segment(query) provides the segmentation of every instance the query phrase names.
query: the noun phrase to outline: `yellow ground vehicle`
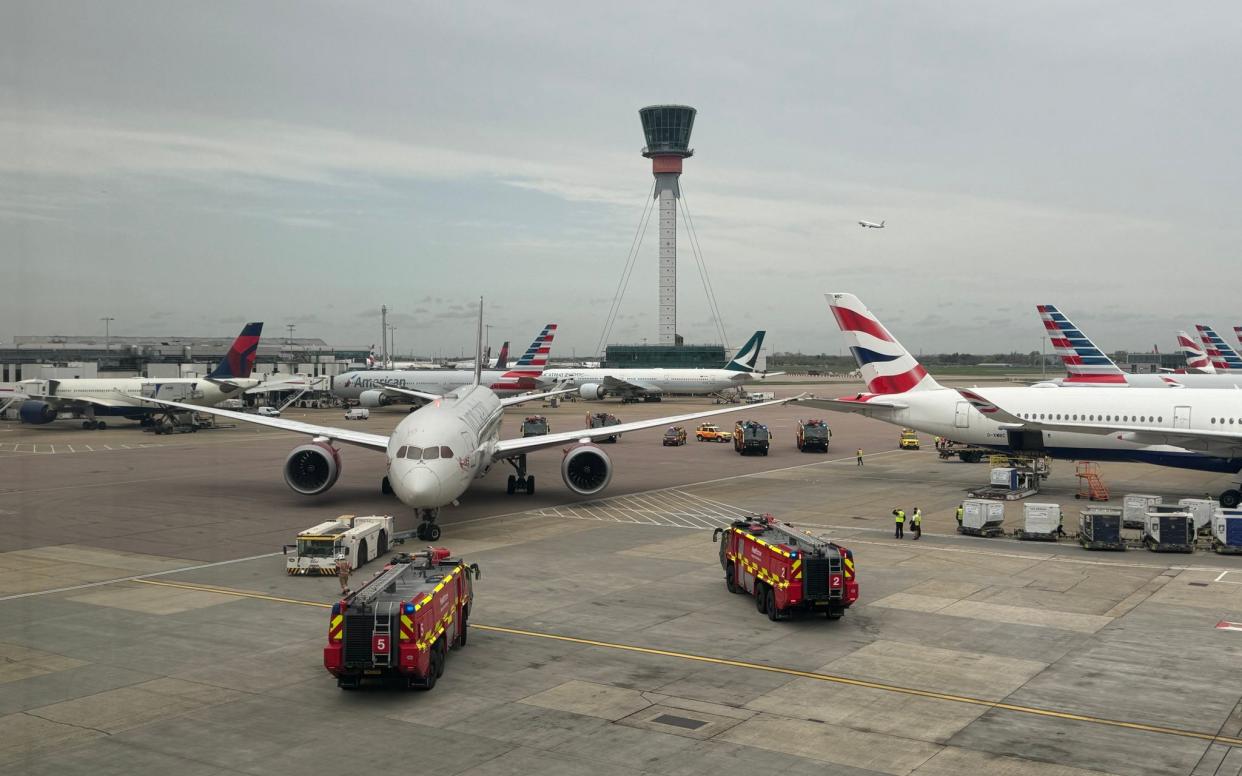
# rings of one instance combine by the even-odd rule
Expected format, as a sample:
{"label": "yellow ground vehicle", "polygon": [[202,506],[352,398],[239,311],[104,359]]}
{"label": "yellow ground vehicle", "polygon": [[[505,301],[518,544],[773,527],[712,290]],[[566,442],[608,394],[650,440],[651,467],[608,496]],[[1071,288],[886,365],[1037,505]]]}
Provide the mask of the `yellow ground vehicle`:
{"label": "yellow ground vehicle", "polygon": [[731,430],[723,430],[714,424],[706,423],[701,425],[696,429],[695,436],[698,441],[728,442],[732,441],[733,435]]}
{"label": "yellow ground vehicle", "polygon": [[901,432],[899,440],[899,448],[905,450],[916,450],[920,449],[920,441],[914,429],[904,428]]}

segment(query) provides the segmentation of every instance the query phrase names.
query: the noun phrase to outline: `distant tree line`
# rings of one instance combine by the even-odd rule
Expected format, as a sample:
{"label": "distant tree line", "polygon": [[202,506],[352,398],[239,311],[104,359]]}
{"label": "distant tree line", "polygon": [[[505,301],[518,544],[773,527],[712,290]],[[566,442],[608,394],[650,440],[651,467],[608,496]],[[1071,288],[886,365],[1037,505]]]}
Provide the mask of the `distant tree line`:
{"label": "distant tree line", "polygon": [[[955,353],[921,354],[917,356],[920,362],[928,366],[971,366],[983,363],[992,364],[1002,363],[1017,366],[1039,367],[1041,354],[1037,351],[1024,353],[1016,352],[987,354]],[[852,355],[807,354],[800,353],[780,352],[767,357],[767,369],[792,371],[812,369],[830,372],[848,372],[858,368]],[[1052,354],[1046,354],[1049,364],[1060,363]]]}

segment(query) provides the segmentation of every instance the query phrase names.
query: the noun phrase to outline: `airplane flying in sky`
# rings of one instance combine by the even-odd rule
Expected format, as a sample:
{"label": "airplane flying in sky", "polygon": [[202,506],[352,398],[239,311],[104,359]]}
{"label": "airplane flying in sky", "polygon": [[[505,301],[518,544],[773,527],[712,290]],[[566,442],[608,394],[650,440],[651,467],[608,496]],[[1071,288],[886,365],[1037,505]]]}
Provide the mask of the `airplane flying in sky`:
{"label": "airplane flying in sky", "polygon": [[1195,326],[1199,334],[1207,355],[1213,367],[1216,372],[1227,372],[1242,373],[1242,357],[1210,326],[1200,324]]}
{"label": "airplane flying in sky", "polygon": [[[1043,452],[1061,459],[1145,462],[1157,465],[1237,475],[1242,468],[1242,407],[1235,392],[1220,390],[1149,388],[1110,385],[1090,390],[1073,390],[1049,384],[1027,387],[972,388],[960,391],[941,387],[854,294],[828,294],[829,306],[857,361],[868,390],[838,399],[798,398],[793,402],[838,411],[853,412],[919,431],[998,450]],[[1242,501],[1242,492],[1231,488],[1220,495],[1221,505],[1231,507]]]}
{"label": "airplane flying in sky", "polygon": [[882,220],[879,224],[865,220],[861,220],[857,222],[861,226],[865,228],[869,228],[880,229],[885,228],[885,224],[886,222]]}
{"label": "airplane flying in sky", "polygon": [[1067,377],[1049,381],[1067,387],[1097,387],[1106,386],[1121,387],[1235,389],[1242,387],[1242,375],[1194,373],[1176,374],[1142,373],[1128,373],[1121,369],[1054,305],[1036,305],[1055,352],[1061,359],[1068,373]]}
{"label": "airplane flying in sky", "polygon": [[729,390],[782,373],[763,373],[754,371],[766,332],[761,330],[755,332],[730,361],[718,369],[672,368],[599,368],[589,369],[569,368],[545,370],[539,381],[544,385],[566,384],[578,387],[581,399],[598,400],[610,396],[618,396],[626,400],[657,400],[664,395],[687,394],[711,394]]}
{"label": "airplane flying in sky", "polygon": [[[414,370],[365,370],[349,372],[333,376],[330,382],[330,391],[338,398],[358,401],[361,407],[373,408],[400,403],[421,404],[471,383],[474,375],[473,370],[418,369]],[[482,371],[482,382],[499,396],[512,396],[539,388],[538,378],[545,370],[558,324],[548,323],[541,331],[530,346],[511,368]]]}
{"label": "airplane flying in sky", "polygon": [[19,407],[20,421],[30,424],[46,424],[65,416],[85,419],[81,425],[88,430],[106,428],[104,417],[118,417],[146,422],[154,415],[165,411],[146,400],[155,397],[178,400],[196,409],[232,398],[263,385],[263,381],[251,377],[263,323],[247,323],[224,357],[205,378],[138,378],[36,379],[20,381],[19,389],[27,398]]}
{"label": "airplane flying in sky", "polygon": [[[438,397],[404,417],[389,436],[210,408],[201,410],[240,421],[306,434],[312,438],[292,450],[282,467],[287,486],[304,495],[316,495],[331,489],[342,469],[337,443],[351,444],[385,453],[386,472],[381,489],[395,494],[403,504],[416,509],[421,519],[418,538],[434,542],[441,534],[436,522],[441,507],[456,503],[473,481],[486,475],[496,463],[508,463],[516,471],[508,479],[507,492],[534,493],[534,477],[527,474],[526,454],[550,448],[566,448],[560,465],[563,481],[575,494],[594,495],[605,489],[612,478],[612,464],[607,454],[592,440],[627,432],[694,421],[701,418],[785,403],[786,399],[652,419],[611,426],[514,439],[499,438],[504,407],[565,391],[501,398],[481,378],[482,307],[480,303],[479,358],[471,383]],[[189,407],[180,403],[158,400],[170,407]]]}

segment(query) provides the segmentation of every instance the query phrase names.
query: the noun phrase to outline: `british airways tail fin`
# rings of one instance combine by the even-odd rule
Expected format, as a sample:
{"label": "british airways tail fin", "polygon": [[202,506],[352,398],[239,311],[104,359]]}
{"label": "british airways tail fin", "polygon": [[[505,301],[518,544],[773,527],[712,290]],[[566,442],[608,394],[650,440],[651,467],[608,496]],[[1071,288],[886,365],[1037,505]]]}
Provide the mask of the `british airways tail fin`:
{"label": "british airways tail fin", "polygon": [[509,341],[505,341],[502,345],[496,360],[495,369],[503,370],[508,368]]}
{"label": "british airways tail fin", "polygon": [[942,388],[865,306],[855,295],[844,293],[828,293],[826,297],[832,312],[856,360],[869,392],[877,394],[898,394],[907,392]]}
{"label": "british airways tail fin", "polygon": [[728,371],[751,372],[756,371],[756,366],[763,342],[767,331],[760,330],[755,332],[747,342],[742,346],[734,357],[724,367]]}
{"label": "british airways tail fin", "polygon": [[525,352],[514,364],[510,371],[519,371],[525,374],[541,374],[547,367],[551,347],[558,325],[554,323],[547,323]]}
{"label": "british airways tail fin", "polygon": [[252,374],[257,355],[257,350],[263,326],[263,322],[252,322],[246,324],[225,355],[208,376],[208,379],[248,378]]}
{"label": "british airways tail fin", "polygon": [[1212,327],[1200,324],[1195,327],[1199,333],[1208,358],[1217,372],[1242,372],[1242,357],[1218,335]]}
{"label": "british airways tail fin", "polygon": [[1073,384],[1124,385],[1128,382],[1125,373],[1064,315],[1054,305],[1036,305],[1056,353],[1062,360],[1068,374],[1064,382]]}
{"label": "british airways tail fin", "polygon": [[1202,373],[1215,373],[1214,368],[1206,353],[1186,331],[1178,331],[1177,336],[1179,351],[1186,357],[1187,368]]}

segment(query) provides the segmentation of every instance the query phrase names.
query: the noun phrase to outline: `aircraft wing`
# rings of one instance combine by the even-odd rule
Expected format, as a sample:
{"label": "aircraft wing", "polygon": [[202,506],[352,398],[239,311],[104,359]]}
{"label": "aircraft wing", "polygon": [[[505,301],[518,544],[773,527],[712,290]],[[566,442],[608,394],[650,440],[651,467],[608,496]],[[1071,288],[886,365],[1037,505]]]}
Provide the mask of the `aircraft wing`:
{"label": "aircraft wing", "polygon": [[493,454],[493,460],[498,461],[520,454],[547,448],[561,446],[569,443],[586,442],[611,436],[660,426],[675,425],[703,418],[770,406],[783,405],[792,399],[779,399],[760,403],[638,421],[605,427],[584,429],[532,437],[503,440],[498,443]]}
{"label": "aircraft wing", "polygon": [[89,397],[61,397],[53,396],[35,396],[29,397],[42,401],[46,401],[53,406],[88,405],[104,408],[116,408],[127,407],[140,408],[142,404],[148,401],[145,397],[132,397],[133,401],[129,400],[128,394],[123,398]]}
{"label": "aircraft wing", "polygon": [[614,392],[631,392],[662,393],[661,389],[653,384],[630,380],[623,380],[610,376],[604,376],[602,384],[607,391]]}
{"label": "aircraft wing", "polygon": [[387,450],[389,437],[352,430],[318,425],[273,417],[268,417],[205,406],[199,406],[164,400],[143,397],[142,401],[169,407],[217,416],[273,428],[319,437],[376,450]]}
{"label": "aircraft wing", "polygon": [[860,394],[855,397],[844,397],[835,399],[808,397],[795,399],[790,403],[841,412],[869,415],[886,413],[908,408],[908,404],[892,400],[883,399],[873,394]]}
{"label": "aircraft wing", "polygon": [[577,388],[559,388],[545,392],[530,394],[525,394],[512,397],[502,398],[500,401],[502,407],[507,407],[523,403],[528,401],[537,400],[576,392]]}
{"label": "aircraft wing", "polygon": [[1221,431],[1166,427],[1137,426],[1129,423],[1112,421],[1058,421],[1025,419],[1013,414],[986,398],[975,389],[957,389],[961,395],[987,417],[1000,421],[1003,427],[1037,431],[1054,431],[1114,436],[1119,440],[1148,445],[1166,445],[1208,453],[1236,456],[1242,453],[1242,431]]}

